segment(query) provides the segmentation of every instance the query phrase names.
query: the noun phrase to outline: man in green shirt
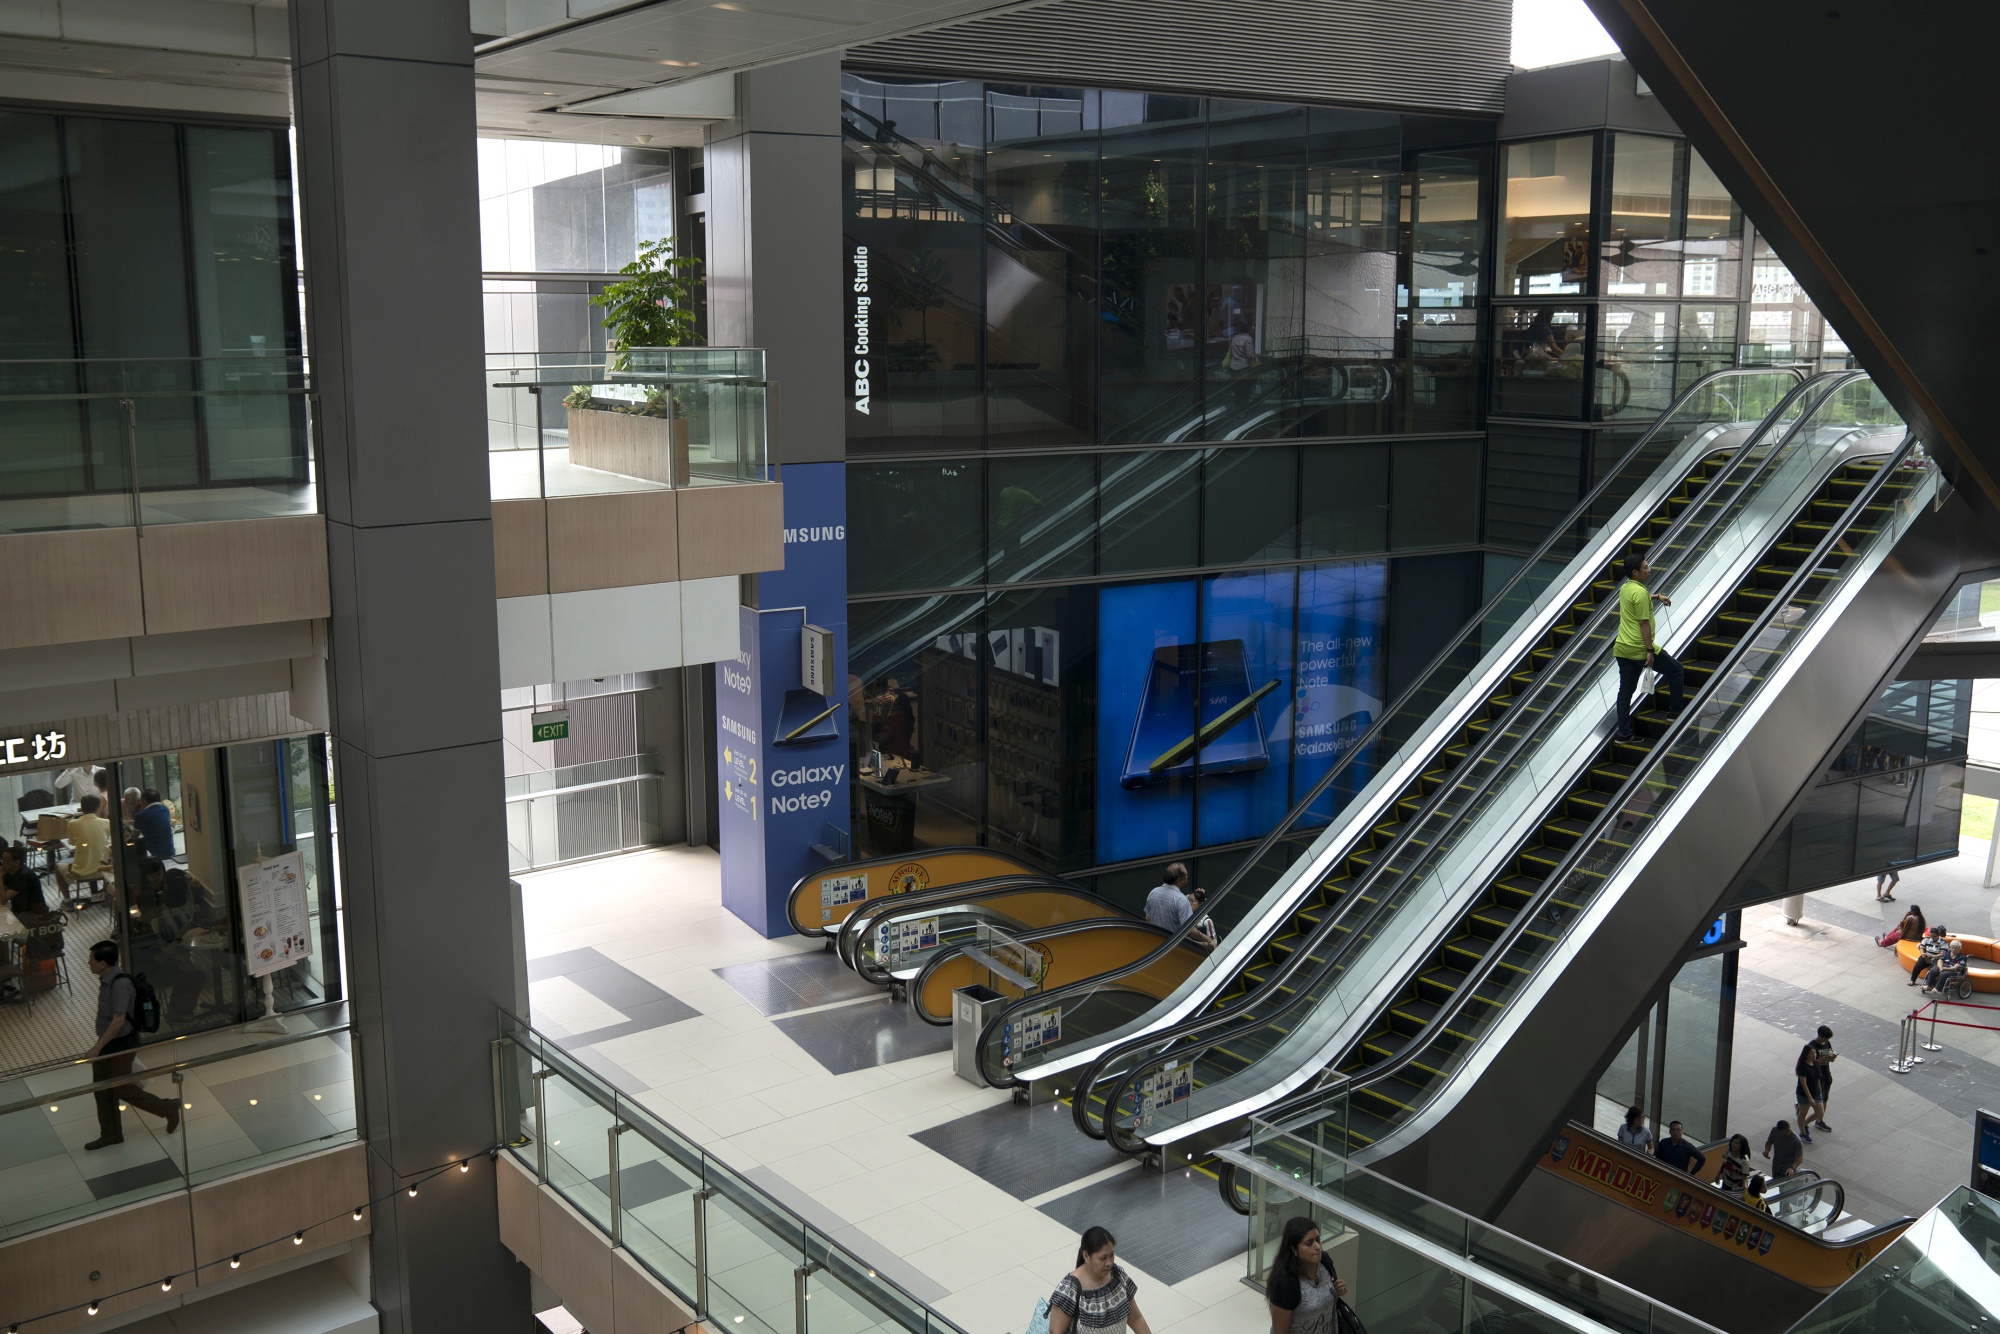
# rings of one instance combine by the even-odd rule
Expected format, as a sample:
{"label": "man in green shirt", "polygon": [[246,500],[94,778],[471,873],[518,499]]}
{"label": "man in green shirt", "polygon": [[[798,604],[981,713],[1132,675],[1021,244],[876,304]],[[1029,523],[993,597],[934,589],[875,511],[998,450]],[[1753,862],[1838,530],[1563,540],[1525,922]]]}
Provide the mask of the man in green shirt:
{"label": "man in green shirt", "polygon": [[1649,564],[1638,554],[1627,554],[1623,563],[1625,578],[1619,589],[1619,627],[1612,652],[1619,668],[1616,741],[1634,741],[1629,703],[1643,668],[1656,669],[1669,685],[1672,714],[1680,712],[1684,693],[1684,670],[1680,663],[1656,643],[1654,635],[1654,605],[1672,605],[1669,597],[1653,595],[1647,586],[1653,573]]}

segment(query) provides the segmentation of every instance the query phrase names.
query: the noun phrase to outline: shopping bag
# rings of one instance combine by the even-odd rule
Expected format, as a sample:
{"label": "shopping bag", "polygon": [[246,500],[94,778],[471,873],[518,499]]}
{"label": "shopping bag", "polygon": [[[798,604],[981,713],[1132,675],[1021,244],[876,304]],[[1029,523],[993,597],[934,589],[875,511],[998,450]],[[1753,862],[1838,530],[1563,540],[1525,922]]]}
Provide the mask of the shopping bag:
{"label": "shopping bag", "polygon": [[1337,1309],[1335,1315],[1336,1334],[1366,1334],[1366,1328],[1353,1309],[1344,1299],[1336,1297]]}
{"label": "shopping bag", "polygon": [[1049,1334],[1051,1304],[1047,1297],[1039,1300],[1034,1313],[1024,1334]]}

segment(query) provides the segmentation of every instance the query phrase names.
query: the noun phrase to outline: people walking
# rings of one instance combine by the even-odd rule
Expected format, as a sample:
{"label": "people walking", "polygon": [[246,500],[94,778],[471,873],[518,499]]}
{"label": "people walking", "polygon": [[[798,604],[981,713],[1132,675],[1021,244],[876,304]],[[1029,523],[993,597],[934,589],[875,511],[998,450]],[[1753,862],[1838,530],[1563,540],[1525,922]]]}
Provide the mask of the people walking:
{"label": "people walking", "polygon": [[1894,890],[1900,880],[1899,872],[1892,868],[1878,874],[1876,888],[1876,901],[1894,901]]}
{"label": "people walking", "polygon": [[[1773,1180],[1789,1177],[1796,1171],[1803,1158],[1804,1151],[1800,1136],[1794,1133],[1788,1121],[1779,1120],[1768,1135],[1761,1156],[1772,1160],[1772,1170],[1768,1177]],[[1757,1178],[1752,1177],[1751,1189],[1757,1189]]]}
{"label": "people walking", "polygon": [[1286,1222],[1278,1252],[1267,1278],[1266,1293],[1270,1311],[1272,1334],[1339,1334],[1339,1303],[1348,1293],[1347,1284],[1338,1275],[1330,1257],[1325,1254],[1319,1226],[1308,1217],[1293,1217]]}
{"label": "people walking", "polygon": [[[1797,1133],[1808,1144],[1812,1143],[1811,1126],[1817,1118],[1825,1128],[1823,1118],[1826,1075],[1820,1061],[1822,1039],[1816,1038],[1803,1045],[1795,1063],[1795,1110],[1798,1117]],[[1820,1031],[1830,1036],[1830,1031],[1823,1026]]]}
{"label": "people walking", "polygon": [[1115,1239],[1106,1228],[1094,1225],[1082,1234],[1075,1268],[1063,1277],[1048,1302],[1048,1327],[1050,1334],[1069,1334],[1076,1330],[1089,1334],[1123,1334],[1128,1327],[1137,1334],[1152,1334],[1136,1303],[1136,1283],[1115,1261]]}
{"label": "people walking", "polygon": [[[108,940],[96,943],[90,948],[89,969],[100,980],[96,1020],[97,1039],[82,1058],[92,1061],[93,1080],[99,1082],[128,1075],[134,1065],[134,1050],[138,1045],[138,989],[131,976],[118,967],[119,946]],[[96,1150],[124,1141],[120,1102],[164,1119],[168,1134],[178,1131],[182,1110],[178,1100],[170,1101],[151,1095],[136,1082],[94,1090],[100,1136],[84,1145],[87,1150]]]}
{"label": "people walking", "polygon": [[1655,1155],[1659,1160],[1689,1175],[1700,1177],[1706,1162],[1706,1157],[1689,1141],[1684,1138],[1682,1121],[1674,1120],[1669,1123],[1668,1137],[1658,1145]]}

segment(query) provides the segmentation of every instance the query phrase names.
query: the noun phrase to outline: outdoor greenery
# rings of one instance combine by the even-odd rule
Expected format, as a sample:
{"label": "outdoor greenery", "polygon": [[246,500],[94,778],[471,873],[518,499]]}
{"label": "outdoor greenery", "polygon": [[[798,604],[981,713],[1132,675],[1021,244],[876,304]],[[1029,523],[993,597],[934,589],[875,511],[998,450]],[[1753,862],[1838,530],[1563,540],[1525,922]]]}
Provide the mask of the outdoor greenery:
{"label": "outdoor greenery", "polygon": [[641,244],[635,259],[618,270],[626,280],[610,284],[589,300],[591,305],[607,311],[601,322],[616,353],[613,369],[625,370],[627,350],[640,347],[672,347],[690,345],[697,341],[694,294],[700,280],[701,260],[675,256],[671,237]]}
{"label": "outdoor greenery", "polygon": [[589,384],[576,384],[563,400],[564,407],[673,419],[686,419],[689,415],[688,404],[672,387],[647,386],[644,401],[594,398]]}

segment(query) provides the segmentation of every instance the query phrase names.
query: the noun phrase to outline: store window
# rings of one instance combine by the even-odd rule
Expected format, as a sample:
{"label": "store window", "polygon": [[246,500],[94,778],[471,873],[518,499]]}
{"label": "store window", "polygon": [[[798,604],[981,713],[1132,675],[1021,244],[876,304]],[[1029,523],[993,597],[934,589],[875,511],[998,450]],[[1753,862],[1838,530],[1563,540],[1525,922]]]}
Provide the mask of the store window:
{"label": "store window", "polygon": [[1584,293],[1589,275],[1591,196],[1594,137],[1582,136],[1508,144],[1502,149],[1500,270],[1497,291],[1503,297],[1559,296]]}
{"label": "store window", "polygon": [[[988,763],[986,844],[1059,871],[1083,869],[1106,860],[1098,846],[1097,775],[1101,747],[1098,720],[1099,590],[1087,585],[995,594],[987,608],[984,682]],[[1105,763],[1123,762],[1127,751],[1121,738],[1115,757]]]}
{"label": "store window", "polygon": [[[888,856],[921,848],[974,845],[980,842],[987,779],[981,725],[981,659],[994,648],[982,635],[982,600],[977,594],[856,604],[851,610],[849,706],[858,725],[850,729],[853,757],[853,828],[857,856]],[[1024,642],[1018,653],[1008,644],[1006,656],[1036,664],[1051,645]]]}
{"label": "store window", "polygon": [[881,465],[850,465],[847,471],[848,587],[852,595],[930,588],[943,588],[979,582],[984,572],[982,501],[983,464],[969,460]]}
{"label": "store window", "polygon": [[1633,418],[1654,419],[1670,405],[1675,391],[1678,310],[1674,305],[1607,303],[1597,307],[1600,320],[1594,414],[1600,421]]}
{"label": "store window", "polygon": [[988,582],[998,584],[1089,575],[1095,569],[1096,491],[1097,459],[1089,456],[1037,456],[1028,458],[992,458],[987,463],[987,508]]}
{"label": "store window", "polygon": [[1744,219],[1740,208],[1700,154],[1689,148],[1681,295],[1696,299],[1736,299],[1741,295]]}
{"label": "store window", "polygon": [[1588,368],[1585,337],[1586,309],[1580,306],[1541,305],[1496,307],[1494,410],[1496,414],[1539,416],[1574,419],[1581,415]]}

